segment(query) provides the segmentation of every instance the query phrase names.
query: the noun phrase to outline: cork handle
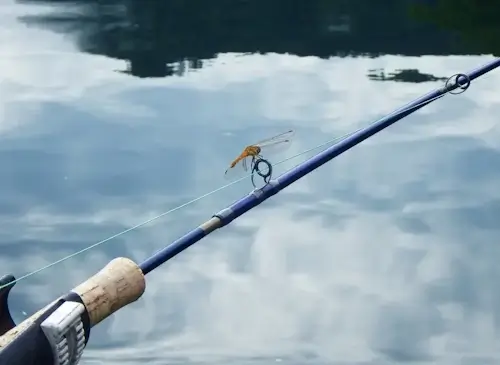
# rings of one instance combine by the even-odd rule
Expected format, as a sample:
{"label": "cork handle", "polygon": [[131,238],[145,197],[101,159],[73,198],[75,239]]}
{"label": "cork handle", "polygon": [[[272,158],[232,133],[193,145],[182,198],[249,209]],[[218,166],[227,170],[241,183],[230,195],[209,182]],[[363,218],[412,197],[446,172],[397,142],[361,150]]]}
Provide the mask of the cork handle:
{"label": "cork handle", "polygon": [[74,292],[80,296],[89,314],[91,326],[94,326],[121,308],[139,299],[145,290],[145,280],[144,275],[138,265],[129,259],[125,258],[116,258],[95,275],[72,290]]}

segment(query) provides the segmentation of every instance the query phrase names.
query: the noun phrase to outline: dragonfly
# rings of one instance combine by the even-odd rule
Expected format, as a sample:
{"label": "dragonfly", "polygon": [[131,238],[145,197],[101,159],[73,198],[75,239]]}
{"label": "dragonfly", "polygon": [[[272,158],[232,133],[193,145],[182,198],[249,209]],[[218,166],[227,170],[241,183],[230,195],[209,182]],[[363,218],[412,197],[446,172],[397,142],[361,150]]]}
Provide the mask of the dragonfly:
{"label": "dragonfly", "polygon": [[225,173],[225,178],[232,178],[249,171],[248,170],[250,164],[250,169],[253,169],[254,164],[257,159],[263,159],[261,153],[266,153],[267,154],[279,150],[283,150],[289,147],[292,141],[294,134],[294,130],[289,130],[287,131],[245,147],[242,153],[231,162],[229,167]]}

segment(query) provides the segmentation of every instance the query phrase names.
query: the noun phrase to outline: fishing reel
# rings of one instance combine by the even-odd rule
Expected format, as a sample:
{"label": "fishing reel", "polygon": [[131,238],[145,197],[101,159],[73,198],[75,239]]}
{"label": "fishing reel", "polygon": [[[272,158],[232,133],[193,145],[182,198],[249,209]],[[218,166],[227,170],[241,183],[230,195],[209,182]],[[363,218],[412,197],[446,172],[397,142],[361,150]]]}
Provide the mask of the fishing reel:
{"label": "fishing reel", "polygon": [[[11,315],[8,304],[9,294],[16,281],[14,275],[4,275],[0,280],[0,339],[3,335],[8,336],[4,341],[0,341],[0,365],[18,365],[77,365],[82,355],[88,339],[85,333],[85,320],[82,320],[82,316],[86,310],[82,303],[75,301],[71,301],[69,296],[63,300],[57,300],[35,315],[29,323],[23,322],[16,339],[16,333],[5,334],[14,329],[16,325]],[[37,340],[43,337],[49,346],[37,346]],[[13,339],[11,344],[6,348],[6,343],[8,339]]]}
{"label": "fishing reel", "polygon": [[4,334],[16,326],[12,318],[9,308],[8,303],[8,299],[10,291],[15,284],[15,277],[11,275],[5,275],[0,278],[0,286],[2,287],[0,290],[0,336]]}
{"label": "fishing reel", "polygon": [[129,259],[123,257],[119,257],[114,259],[100,271],[85,281],[32,315],[16,326],[9,311],[8,305],[8,295],[12,287],[16,282],[12,275],[7,275],[0,278],[0,365],[77,365],[87,344],[91,328],[121,308],[137,300],[143,293],[145,289],[145,279],[141,267]]}
{"label": "fishing reel", "polygon": [[257,187],[254,179],[255,175],[261,176],[266,186],[270,182],[272,175],[273,170],[272,168],[272,164],[261,156],[257,156],[252,158],[251,167],[251,181],[253,186],[257,189]]}

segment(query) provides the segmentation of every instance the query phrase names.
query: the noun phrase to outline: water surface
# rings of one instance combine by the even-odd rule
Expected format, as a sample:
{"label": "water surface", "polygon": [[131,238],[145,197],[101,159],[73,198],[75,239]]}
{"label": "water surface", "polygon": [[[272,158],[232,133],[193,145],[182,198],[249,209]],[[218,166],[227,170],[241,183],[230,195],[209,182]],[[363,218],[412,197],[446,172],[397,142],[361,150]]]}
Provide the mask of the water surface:
{"label": "water surface", "polygon": [[[487,42],[469,42],[474,29],[457,29],[452,21],[435,22],[408,8],[418,2],[391,1],[333,1],[283,2],[204,5],[200,2],[114,1],[105,6],[96,2],[15,3],[5,0],[0,7],[0,167],[0,262],[3,272],[21,276],[225,184],[223,173],[231,159],[246,145],[292,128],[297,130],[292,148],[272,158],[280,160],[360,128],[426,92],[443,85],[445,77],[470,70],[490,60],[497,51]],[[498,360],[500,315],[499,270],[500,161],[497,87],[500,73],[495,71],[474,82],[466,93],[441,99],[332,161],[222,230],[216,232],[147,276],[147,290],[142,298],[94,328],[82,364],[186,364],[209,363],[260,364],[394,364],[398,363],[489,364]],[[140,262],[251,190],[250,181],[243,181],[130,233],[19,282],[12,293],[11,304],[17,322],[89,277],[116,256],[124,256]],[[279,172],[311,156],[311,152],[282,165]]]}

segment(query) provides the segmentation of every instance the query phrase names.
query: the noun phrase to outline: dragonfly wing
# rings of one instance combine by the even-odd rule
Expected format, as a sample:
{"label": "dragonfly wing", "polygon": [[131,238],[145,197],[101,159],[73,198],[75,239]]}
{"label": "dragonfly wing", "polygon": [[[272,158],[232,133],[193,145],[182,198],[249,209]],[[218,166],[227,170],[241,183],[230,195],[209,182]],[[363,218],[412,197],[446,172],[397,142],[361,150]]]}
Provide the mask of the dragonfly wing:
{"label": "dragonfly wing", "polygon": [[277,143],[290,142],[294,135],[294,131],[292,130],[287,130],[289,131],[274,136],[270,138],[263,140],[260,141],[254,144],[256,146],[262,147],[275,144]]}
{"label": "dragonfly wing", "polygon": [[269,155],[269,153],[273,153],[280,152],[286,150],[290,146],[293,139],[294,133],[293,129],[288,131],[280,134],[271,138],[262,141],[256,144],[255,145],[261,148],[262,154]]}
{"label": "dragonfly wing", "polygon": [[242,168],[243,166],[244,171],[248,171],[247,162],[248,157],[247,157],[243,159],[242,162]]}

